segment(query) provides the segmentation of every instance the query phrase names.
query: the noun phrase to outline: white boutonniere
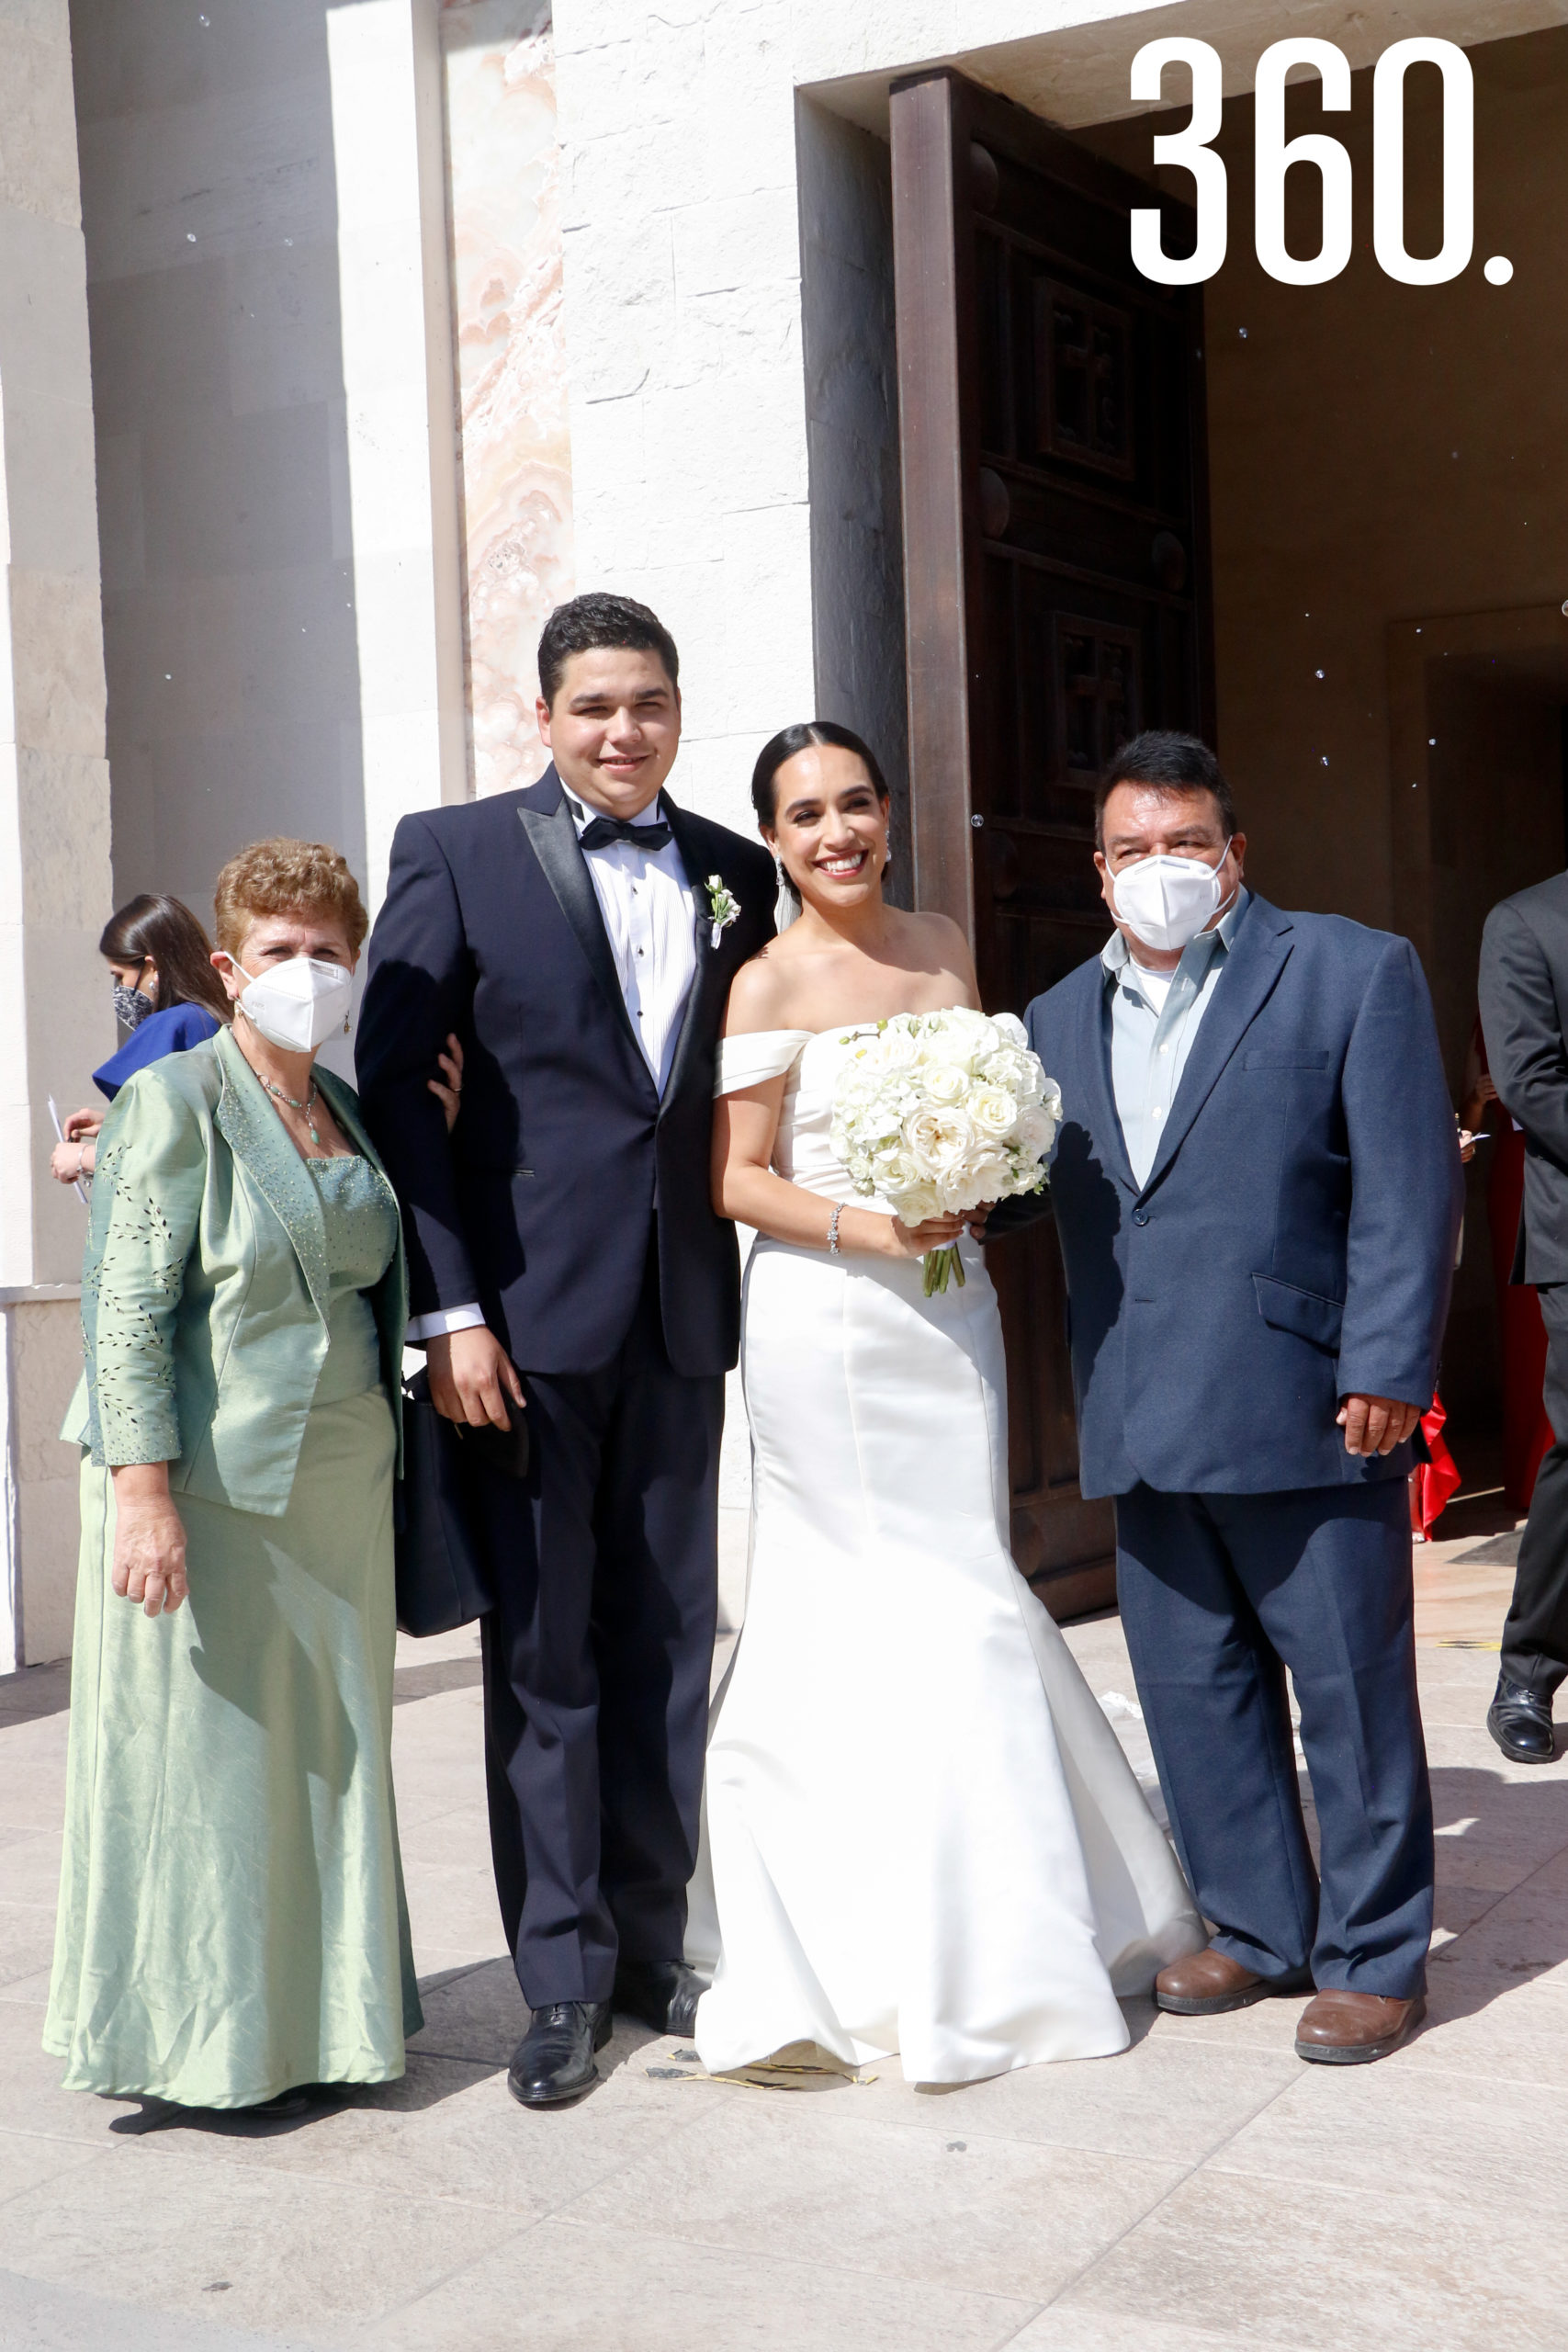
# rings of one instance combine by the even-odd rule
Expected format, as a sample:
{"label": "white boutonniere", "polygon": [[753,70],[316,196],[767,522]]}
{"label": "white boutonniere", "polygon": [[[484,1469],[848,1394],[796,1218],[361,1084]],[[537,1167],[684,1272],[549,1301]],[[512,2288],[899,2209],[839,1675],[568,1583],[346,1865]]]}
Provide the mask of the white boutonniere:
{"label": "white boutonniere", "polygon": [[710,948],[715,951],[718,948],[722,933],[737,921],[741,910],[739,903],[728,889],[719,875],[715,874],[707,877],[705,885],[711,920]]}

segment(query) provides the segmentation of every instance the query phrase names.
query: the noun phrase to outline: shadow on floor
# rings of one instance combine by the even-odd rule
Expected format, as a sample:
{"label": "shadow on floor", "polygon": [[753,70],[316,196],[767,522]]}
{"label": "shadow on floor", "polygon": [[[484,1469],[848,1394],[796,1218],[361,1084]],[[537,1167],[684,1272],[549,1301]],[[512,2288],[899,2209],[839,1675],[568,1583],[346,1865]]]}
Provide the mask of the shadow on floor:
{"label": "shadow on floor", "polygon": [[435,2049],[422,2048],[423,2035],[409,2045],[407,2073],[390,2082],[321,2086],[321,2094],[300,2114],[264,2116],[246,2109],[199,2109],[151,2098],[138,2101],[136,2112],[114,2118],[108,2129],[122,2137],[181,2129],[210,2137],[253,2139],[286,2137],[348,2107],[394,2109],[402,2112],[423,2112],[469,2087],[477,2070],[499,2071],[527,2023],[510,1961],[502,1958],[433,1973],[420,1980],[421,1999],[426,2012],[425,2034],[447,2022],[457,2030],[442,2036],[451,2046]]}
{"label": "shadow on floor", "polygon": [[[1568,1893],[1554,1890],[1523,1909],[1517,1899],[1529,1891],[1532,1871],[1513,1889],[1497,1893],[1451,1942],[1440,1946],[1431,1959],[1430,1974],[1444,1989],[1444,2016],[1457,2018],[1476,2014],[1498,1998],[1568,1962]],[[1537,1870],[1560,1854],[1568,1841],[1568,1804],[1560,1777],[1519,1783],[1490,1771],[1467,1768],[1434,1768],[1431,1774],[1436,1826],[1448,1852],[1481,1853],[1510,1848],[1538,1856]]]}
{"label": "shadow on floor", "polygon": [[394,1674],[394,1706],[457,1690],[479,1687],[482,1677],[481,1658],[475,1656],[434,1660],[396,1668]]}
{"label": "shadow on floor", "polygon": [[1517,1568],[1522,1530],[1511,1527],[1481,1542],[1468,1545],[1453,1555],[1454,1566],[1497,1566]]}
{"label": "shadow on floor", "polygon": [[68,1709],[70,1697],[70,1660],[64,1659],[25,1668],[0,1678],[0,1729],[61,1713]]}

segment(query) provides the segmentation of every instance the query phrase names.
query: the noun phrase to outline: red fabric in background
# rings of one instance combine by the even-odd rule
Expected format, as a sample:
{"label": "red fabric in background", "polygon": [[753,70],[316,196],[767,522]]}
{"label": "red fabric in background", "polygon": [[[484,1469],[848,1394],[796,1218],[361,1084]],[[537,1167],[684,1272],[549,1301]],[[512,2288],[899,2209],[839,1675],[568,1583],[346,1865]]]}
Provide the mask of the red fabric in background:
{"label": "red fabric in background", "polygon": [[1525,1136],[1497,1101],[1486,1107],[1493,1155],[1488,1182],[1487,1211],[1498,1312],[1503,1385],[1505,1495],[1509,1507],[1520,1517],[1528,1512],[1540,1464],[1555,1439],[1542,1400],[1548,1339],[1534,1287],[1510,1283],[1523,1200]]}
{"label": "red fabric in background", "polygon": [[1447,1504],[1462,1484],[1461,1475],[1441,1434],[1447,1416],[1439,1396],[1435,1394],[1430,1408],[1422,1417],[1420,1425],[1431,1456],[1429,1462],[1417,1464],[1413,1474],[1413,1518],[1421,1532],[1428,1536]]}

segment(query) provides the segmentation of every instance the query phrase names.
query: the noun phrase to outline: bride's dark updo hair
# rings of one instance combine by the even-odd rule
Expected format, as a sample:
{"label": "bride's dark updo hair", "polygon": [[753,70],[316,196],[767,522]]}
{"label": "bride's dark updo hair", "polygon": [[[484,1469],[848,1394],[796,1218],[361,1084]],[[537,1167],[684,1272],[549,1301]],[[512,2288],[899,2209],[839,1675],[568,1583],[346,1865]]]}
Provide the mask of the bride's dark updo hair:
{"label": "bride's dark updo hair", "polygon": [[[863,766],[881,803],[886,807],[890,799],[890,792],[875,756],[864,741],[851,729],[829,719],[793,724],[775,734],[758,755],[751,782],[751,799],[760,823],[773,829],[776,823],[778,771],[806,748],[836,747],[854,755]],[[800,894],[786,872],[783,873],[784,888],[798,902]]]}

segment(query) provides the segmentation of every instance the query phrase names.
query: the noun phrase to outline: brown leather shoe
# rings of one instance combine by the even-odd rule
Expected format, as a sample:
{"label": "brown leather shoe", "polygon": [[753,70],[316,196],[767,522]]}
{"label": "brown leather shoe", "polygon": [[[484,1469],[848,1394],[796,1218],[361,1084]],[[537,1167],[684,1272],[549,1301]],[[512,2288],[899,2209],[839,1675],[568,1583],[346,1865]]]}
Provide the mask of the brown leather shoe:
{"label": "brown leather shoe", "polygon": [[1406,2041],[1426,2014],[1426,2001],[1419,1996],[1405,2000],[1339,1988],[1321,1990],[1306,2007],[1298,2024],[1295,2047],[1299,2057],[1311,2062],[1345,2064],[1373,2062],[1390,2053]]}
{"label": "brown leather shoe", "polygon": [[1305,1993],[1312,1990],[1310,1972],[1303,1970],[1275,1978],[1264,1978],[1212,1946],[1160,1969],[1155,1980],[1155,1997],[1157,2007],[1179,2015],[1207,2016],[1238,2009],[1272,1996]]}

